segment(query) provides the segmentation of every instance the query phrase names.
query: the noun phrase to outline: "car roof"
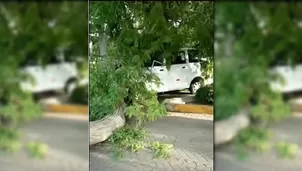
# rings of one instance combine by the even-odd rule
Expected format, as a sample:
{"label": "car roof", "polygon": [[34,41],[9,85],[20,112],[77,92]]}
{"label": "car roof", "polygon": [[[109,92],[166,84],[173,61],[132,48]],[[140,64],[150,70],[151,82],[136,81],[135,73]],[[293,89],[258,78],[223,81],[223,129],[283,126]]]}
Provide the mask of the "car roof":
{"label": "car roof", "polygon": [[184,47],[184,48],[179,49],[181,50],[196,50],[196,48],[188,47]]}

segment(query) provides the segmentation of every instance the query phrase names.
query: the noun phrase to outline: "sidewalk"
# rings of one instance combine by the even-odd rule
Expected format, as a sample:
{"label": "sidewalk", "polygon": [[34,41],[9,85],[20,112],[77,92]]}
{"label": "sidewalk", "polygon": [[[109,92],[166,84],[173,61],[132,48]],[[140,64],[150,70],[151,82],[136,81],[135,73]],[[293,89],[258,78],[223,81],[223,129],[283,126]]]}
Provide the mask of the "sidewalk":
{"label": "sidewalk", "polygon": [[276,124],[271,127],[275,135],[274,141],[278,142],[283,141],[290,143],[295,143],[299,145],[299,148],[297,154],[296,159],[292,160],[282,159],[278,158],[276,152],[272,151],[266,152],[262,154],[249,154],[248,158],[244,161],[239,161],[237,156],[236,149],[233,145],[227,146],[224,148],[219,149],[215,149],[215,171],[274,171],[278,170],[279,171],[295,171],[302,170],[302,149],[301,151],[302,143],[301,128],[302,119],[301,115],[299,116],[294,116],[281,122]]}
{"label": "sidewalk", "polygon": [[124,158],[119,161],[112,158],[108,151],[108,147],[103,144],[98,144],[90,149],[90,171],[168,171],[208,171],[213,170],[213,125],[212,116],[189,114],[172,113],[171,115],[156,121],[147,125],[147,130],[151,132],[152,136],[157,140],[174,144],[174,150],[170,159],[166,160],[162,159],[152,159],[152,155],[150,152],[146,151],[139,152],[138,154],[130,153],[125,154]]}

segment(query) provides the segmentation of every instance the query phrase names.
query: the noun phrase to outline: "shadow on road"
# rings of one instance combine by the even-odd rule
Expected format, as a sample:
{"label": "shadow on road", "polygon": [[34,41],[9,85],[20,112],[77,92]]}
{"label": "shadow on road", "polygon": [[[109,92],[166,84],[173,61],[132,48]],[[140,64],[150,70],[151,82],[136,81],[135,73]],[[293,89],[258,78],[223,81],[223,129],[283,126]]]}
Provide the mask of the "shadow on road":
{"label": "shadow on road", "polygon": [[170,98],[174,98],[187,97],[194,96],[194,95],[187,91],[171,91],[173,92],[159,93],[158,94],[158,100],[160,103],[164,101],[166,99]]}

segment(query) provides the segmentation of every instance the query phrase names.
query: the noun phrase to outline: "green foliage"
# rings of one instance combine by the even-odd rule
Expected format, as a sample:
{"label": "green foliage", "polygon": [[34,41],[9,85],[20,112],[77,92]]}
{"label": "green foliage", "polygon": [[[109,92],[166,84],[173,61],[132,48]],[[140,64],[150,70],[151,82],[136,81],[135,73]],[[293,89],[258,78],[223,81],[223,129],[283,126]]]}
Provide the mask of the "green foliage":
{"label": "green foliage", "polygon": [[244,159],[246,158],[248,154],[248,150],[252,150],[258,152],[264,152],[270,150],[274,147],[276,150],[279,157],[288,159],[292,159],[296,157],[297,150],[298,146],[296,144],[292,144],[284,142],[280,142],[276,144],[274,144],[268,140],[272,137],[272,133],[266,129],[257,127],[254,126],[241,131],[238,137],[237,136],[238,150],[240,159]]}
{"label": "green foliage", "polygon": [[215,62],[215,68],[217,68],[215,71],[215,106],[220,106],[215,109],[215,120],[219,120],[226,119],[231,116],[235,114],[240,108],[245,106],[248,102],[251,95],[251,89],[249,85],[252,80],[248,79],[252,77],[247,77],[252,68],[245,68],[246,71],[238,72],[238,65],[234,59],[226,59],[219,61]]}
{"label": "green foliage", "polygon": [[126,108],[126,114],[130,117],[136,117],[138,123],[142,123],[146,121],[152,121],[160,117],[165,115],[165,109],[163,105],[158,103],[156,94],[147,90],[144,80],[149,80],[151,76],[148,74],[143,72],[140,68],[136,69],[132,66],[123,66],[117,69],[116,70],[114,65],[111,61],[105,62],[98,61],[95,68],[91,68],[90,73],[91,74],[90,79],[90,120],[96,120],[101,119],[110,114],[111,114],[116,107],[124,103],[124,99],[127,97],[132,100],[132,105]]}
{"label": "green foliage", "polygon": [[213,84],[209,84],[211,85],[206,85],[198,89],[196,93],[195,98],[198,103],[204,104],[208,104],[213,105],[214,99]]}
{"label": "green foliage", "polygon": [[37,142],[30,142],[26,144],[27,151],[30,156],[30,157],[38,159],[44,159],[46,155],[48,150],[48,146],[45,144]]}
{"label": "green foliage", "polygon": [[173,149],[173,145],[171,144],[159,143],[161,142],[156,141],[151,143],[151,148],[154,153],[154,156],[157,158],[162,158],[166,159],[170,157],[170,153]]}
{"label": "green foliage", "polygon": [[20,134],[14,130],[12,130],[5,128],[1,128],[0,131],[0,149],[9,152],[14,152],[21,148],[21,143],[18,141],[20,136]]}
{"label": "green foliage", "polygon": [[[159,51],[163,52],[162,56],[165,60],[166,67],[169,69],[173,59],[171,54],[183,47],[189,46],[197,48],[201,52],[200,57],[207,57],[209,61],[213,61],[213,2],[150,2],[129,2],[125,1],[109,2],[90,2],[90,34],[95,36],[91,36],[92,48],[90,71],[90,121],[99,120],[111,114],[119,106],[126,102],[127,103],[126,112],[127,117],[133,118],[137,121],[136,127],[125,127],[115,132],[110,141],[117,148],[118,154],[127,149],[133,151],[137,151],[144,148],[151,148],[154,152],[155,156],[166,158],[172,147],[166,144],[161,144],[157,142],[151,144],[146,139],[146,134],[142,127],[144,122],[153,121],[165,115],[166,111],[163,105],[158,102],[156,92],[150,91],[146,88],[146,83],[150,83],[159,84],[159,80],[145,68],[146,64],[152,62],[151,57]],[[107,40],[107,48],[108,54],[100,53],[102,49],[106,49],[104,42],[100,43],[100,35],[104,35]],[[214,62],[208,62],[205,67],[210,64]]]}
{"label": "green foliage", "polygon": [[[213,2],[149,2],[145,3],[139,2],[92,2],[90,5],[90,14],[91,34],[100,33],[105,33],[108,43],[108,56],[103,56],[99,61],[100,51],[93,49],[91,60],[96,62],[90,67],[90,120],[94,120],[101,119],[112,112],[115,108],[123,103],[126,97],[132,104],[126,108],[126,114],[130,117],[135,117],[139,126],[146,121],[152,121],[166,114],[163,106],[158,103],[155,92],[149,91],[144,84],[147,82],[153,82],[158,85],[158,79],[151,74],[146,72],[145,63],[150,62],[152,54],[158,51],[164,51],[163,56],[166,60],[167,68],[171,63],[171,53],[185,46],[194,46],[200,49],[203,57],[208,57],[212,60],[213,54],[211,43],[213,40],[211,33],[213,33]],[[91,41],[96,45],[100,45],[98,38],[92,36]]]}
{"label": "green foliage", "polygon": [[161,143],[157,141],[150,141],[150,137],[149,135],[144,129],[140,128],[134,128],[129,126],[125,126],[125,127],[119,129],[114,132],[113,136],[110,137],[109,141],[112,143],[114,152],[116,157],[119,158],[123,157],[124,152],[128,151],[135,152],[139,152],[139,151],[144,149],[149,148],[153,151],[154,155],[154,157],[159,158],[168,158],[170,153],[173,149],[173,145]]}
{"label": "green foliage", "polygon": [[[40,116],[41,112],[40,107],[32,101],[32,94],[22,91],[19,84],[23,81],[28,81],[28,77],[20,72],[21,67],[28,55],[32,55],[30,59],[38,61],[39,64],[44,65],[48,63],[52,54],[59,48],[63,47],[72,49],[74,56],[81,56],[85,57],[87,53],[87,25],[82,23],[87,23],[87,3],[59,2],[60,3],[39,2],[27,2],[25,3],[0,3],[0,32],[1,36],[0,45],[0,56],[2,56],[0,63],[0,101],[1,106],[0,111],[0,115],[1,123],[0,123],[2,139],[0,146],[9,148],[10,150],[11,145],[7,146],[6,144],[11,141],[12,147],[17,142],[16,137],[10,135],[18,132],[19,124],[24,121],[30,120]],[[52,22],[52,26],[48,25]]]}
{"label": "green foliage", "polygon": [[283,142],[279,142],[281,143],[276,144],[276,148],[278,153],[280,157],[288,159],[292,159],[296,157],[296,155],[298,147],[296,144],[291,144]]}
{"label": "green foliage", "polygon": [[80,86],[76,88],[75,88],[70,97],[70,101],[71,103],[80,104],[87,105],[88,103],[88,86],[86,85],[84,86]]}
{"label": "green foliage", "polygon": [[118,157],[122,157],[123,153],[124,152],[128,150],[132,151],[133,152],[137,152],[147,147],[147,142],[145,141],[148,136],[147,132],[142,129],[138,128],[134,128],[127,126],[126,127],[120,128],[121,129],[115,131],[115,133],[111,136],[109,140],[113,145],[115,152],[116,156]]}
{"label": "green foliage", "polygon": [[90,98],[90,120],[92,121],[104,118],[106,116],[112,113],[117,106],[122,104],[126,95],[126,91],[123,84],[120,84],[127,78],[123,78],[123,73],[119,71],[114,71],[115,67],[110,63],[105,64],[98,61],[95,67],[90,69],[90,86],[89,90]]}
{"label": "green foliage", "polygon": [[251,127],[241,131],[238,137],[237,142],[244,147],[258,152],[264,152],[270,149],[271,147],[271,145],[269,141],[268,141],[271,135],[268,131],[262,128],[255,127]]}

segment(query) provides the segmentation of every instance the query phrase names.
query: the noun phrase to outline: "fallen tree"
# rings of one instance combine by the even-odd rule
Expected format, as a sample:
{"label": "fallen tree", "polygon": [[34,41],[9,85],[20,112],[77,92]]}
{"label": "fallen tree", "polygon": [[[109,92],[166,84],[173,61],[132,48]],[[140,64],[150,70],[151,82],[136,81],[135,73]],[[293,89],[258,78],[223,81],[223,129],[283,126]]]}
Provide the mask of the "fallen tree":
{"label": "fallen tree", "polygon": [[90,132],[89,140],[89,144],[92,145],[102,142],[106,140],[112,135],[115,130],[124,126],[126,121],[125,118],[124,114],[125,110],[125,105],[122,105],[116,109],[113,114],[110,114],[106,117],[101,120],[91,121],[90,122],[90,128],[89,132]]}

